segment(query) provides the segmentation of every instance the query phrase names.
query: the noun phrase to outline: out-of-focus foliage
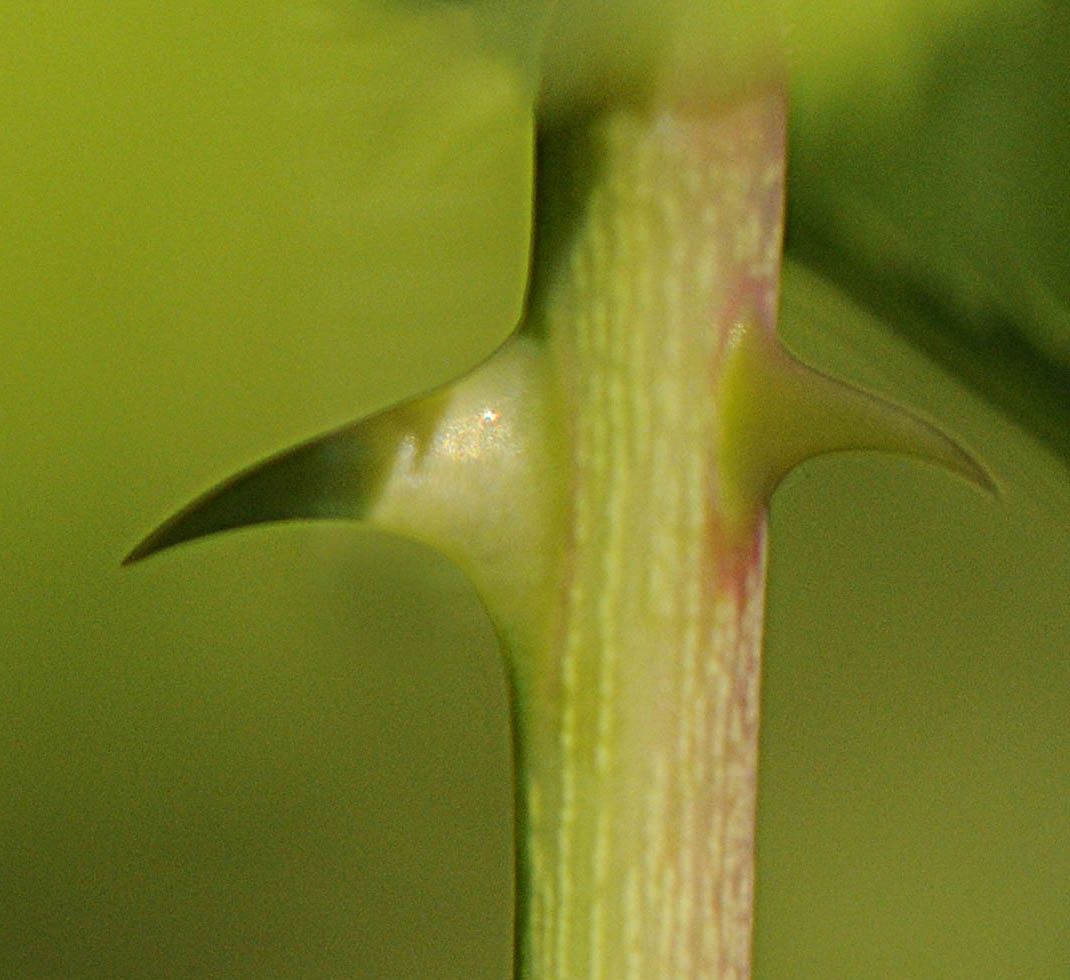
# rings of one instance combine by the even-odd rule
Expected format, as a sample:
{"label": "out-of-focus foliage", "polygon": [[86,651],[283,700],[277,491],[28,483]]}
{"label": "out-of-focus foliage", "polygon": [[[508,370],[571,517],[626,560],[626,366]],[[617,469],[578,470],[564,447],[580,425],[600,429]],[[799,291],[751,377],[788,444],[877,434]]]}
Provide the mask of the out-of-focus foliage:
{"label": "out-of-focus foliage", "polygon": [[[828,278],[846,296],[870,309],[1070,462],[1070,84],[1070,10],[1064,5],[1029,3],[1006,10],[968,10],[933,37],[914,44],[913,70],[820,98],[804,85],[793,102],[787,254]],[[803,298],[787,290],[784,299],[786,327]]]}

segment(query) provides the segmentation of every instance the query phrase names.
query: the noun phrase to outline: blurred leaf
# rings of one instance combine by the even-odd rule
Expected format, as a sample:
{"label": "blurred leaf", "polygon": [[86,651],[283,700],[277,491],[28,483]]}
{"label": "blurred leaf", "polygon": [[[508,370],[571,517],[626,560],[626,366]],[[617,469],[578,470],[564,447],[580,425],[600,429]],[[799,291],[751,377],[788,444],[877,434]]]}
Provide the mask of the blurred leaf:
{"label": "blurred leaf", "polygon": [[[1070,89],[1065,80],[1070,59],[1070,16],[1063,5],[1022,5],[1014,10],[964,17],[940,43],[918,42],[930,52],[919,76],[909,89],[890,87],[883,102],[844,94],[836,104],[820,104],[805,91],[796,100],[792,134],[787,255],[822,275],[858,305],[876,313],[945,368],[954,373],[1070,462],[1070,170]],[[786,309],[795,302],[785,294]]]}

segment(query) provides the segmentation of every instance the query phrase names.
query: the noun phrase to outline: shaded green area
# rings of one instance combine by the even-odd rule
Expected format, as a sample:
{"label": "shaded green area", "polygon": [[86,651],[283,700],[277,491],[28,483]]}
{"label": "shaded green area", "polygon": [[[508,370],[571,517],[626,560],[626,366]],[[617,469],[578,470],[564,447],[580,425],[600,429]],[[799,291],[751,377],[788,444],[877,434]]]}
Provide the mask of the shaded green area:
{"label": "shaded green area", "polygon": [[1070,462],[1070,134],[1070,90],[1065,77],[1070,58],[1070,9],[1060,4],[1022,5],[1020,10],[967,17],[947,36],[934,40],[910,92],[890,92],[883,103],[860,105],[846,97],[825,117],[799,99],[792,135],[786,254],[818,272],[853,301],[881,316],[888,324]]}

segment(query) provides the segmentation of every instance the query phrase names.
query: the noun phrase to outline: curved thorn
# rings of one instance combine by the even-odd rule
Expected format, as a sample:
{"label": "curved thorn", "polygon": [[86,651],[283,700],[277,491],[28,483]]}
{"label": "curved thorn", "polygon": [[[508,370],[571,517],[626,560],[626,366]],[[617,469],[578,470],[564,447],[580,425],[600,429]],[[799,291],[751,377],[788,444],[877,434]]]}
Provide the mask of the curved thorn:
{"label": "curved thorn", "polygon": [[405,404],[293,447],[234,475],[193,501],[149,534],[122,561],[127,566],[171,547],[221,532],[266,523],[295,520],[338,519],[359,520],[364,517],[389,470],[394,449],[400,436],[420,424]]}
{"label": "curved thorn", "polygon": [[729,533],[747,530],[778,484],[791,469],[810,458],[834,452],[869,450],[909,455],[943,467],[998,497],[998,487],[985,469],[955,441],[937,427],[895,404],[822,374],[790,356],[775,339],[748,323],[739,323],[733,330],[721,375],[718,399],[720,433],[719,462],[721,503]]}

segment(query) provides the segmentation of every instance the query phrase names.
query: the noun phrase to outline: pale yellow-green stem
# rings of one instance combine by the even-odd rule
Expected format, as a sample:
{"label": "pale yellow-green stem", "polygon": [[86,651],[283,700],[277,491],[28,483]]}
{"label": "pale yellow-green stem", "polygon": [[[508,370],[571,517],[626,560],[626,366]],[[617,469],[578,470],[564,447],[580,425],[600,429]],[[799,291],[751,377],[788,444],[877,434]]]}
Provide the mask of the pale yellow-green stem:
{"label": "pale yellow-green stem", "polygon": [[743,977],[748,971],[753,887],[753,843],[764,544],[764,524],[757,520],[742,537],[728,534],[718,514],[718,379],[731,327],[743,321],[772,334],[780,253],[784,147],[784,102],[775,90],[727,107],[624,107],[545,138],[540,154],[541,207],[569,223],[553,241],[557,265],[550,281],[533,281],[533,326],[547,335],[569,435],[571,481],[560,593],[549,641],[538,649],[520,652],[521,691],[515,723],[523,748],[520,975],[537,979]]}

